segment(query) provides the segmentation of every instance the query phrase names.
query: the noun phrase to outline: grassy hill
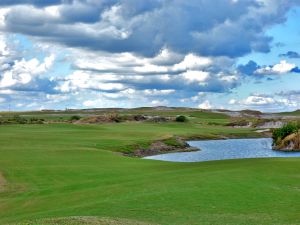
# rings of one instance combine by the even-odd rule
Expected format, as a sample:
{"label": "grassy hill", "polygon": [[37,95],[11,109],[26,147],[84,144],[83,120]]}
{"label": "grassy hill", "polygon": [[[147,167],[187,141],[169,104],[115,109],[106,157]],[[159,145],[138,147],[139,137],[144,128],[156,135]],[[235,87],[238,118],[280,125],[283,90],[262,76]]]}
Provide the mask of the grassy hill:
{"label": "grassy hill", "polygon": [[285,112],[277,113],[277,114],[285,116],[300,116],[300,110],[297,110],[289,112]]}
{"label": "grassy hill", "polygon": [[196,117],[188,123],[138,123],[134,122],[96,125],[60,124],[6,125],[0,126],[0,224],[190,224],[300,224],[299,212],[300,206],[300,181],[299,177],[300,159],[296,158],[280,159],[255,159],[216,161],[200,163],[177,163],[156,161],[126,157],[119,153],[123,151],[130,151],[133,145],[146,145],[151,141],[165,138],[175,135],[192,137],[214,138],[220,135],[251,136],[255,135],[251,129],[236,129],[219,125],[209,125],[209,122],[219,120],[223,122],[228,119],[220,114],[209,115],[191,112]]}

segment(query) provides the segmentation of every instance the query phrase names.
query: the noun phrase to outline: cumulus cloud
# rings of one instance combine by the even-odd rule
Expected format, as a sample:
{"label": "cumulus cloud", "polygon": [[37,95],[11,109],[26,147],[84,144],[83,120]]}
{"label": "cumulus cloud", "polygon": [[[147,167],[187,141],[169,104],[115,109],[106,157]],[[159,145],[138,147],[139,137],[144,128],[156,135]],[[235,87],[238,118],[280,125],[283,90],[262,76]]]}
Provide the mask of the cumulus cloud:
{"label": "cumulus cloud", "polygon": [[291,99],[287,97],[276,95],[255,94],[251,94],[253,95],[250,95],[244,99],[239,99],[241,100],[235,99],[231,99],[228,103],[233,106],[240,109],[241,108],[248,109],[246,108],[251,108],[266,111],[276,111],[282,109],[282,110],[286,110],[286,108],[295,108],[299,106],[297,101],[295,99]]}
{"label": "cumulus cloud", "polygon": [[[43,107],[66,104],[67,100],[78,107],[112,107],[122,103],[126,107],[142,105],[188,104],[208,109],[215,104],[206,98],[209,93],[228,93],[241,84],[245,74],[257,78],[293,72],[300,73],[300,69],[294,64],[283,60],[277,64],[265,66],[253,61],[243,65],[236,65],[238,57],[254,52],[269,52],[272,39],[265,31],[273,25],[283,23],[290,8],[300,3],[296,1],[249,0],[239,1],[226,0],[206,1],[181,1],[173,0],[167,1],[155,0],[151,1],[127,0],[47,0],[43,1],[31,0],[5,0],[0,2],[0,47],[0,98],[13,100],[25,107],[38,107],[33,104],[20,103],[22,97],[27,101],[43,102]],[[234,99],[236,104],[249,105],[265,105],[264,101],[272,101],[261,96],[253,96],[243,101]],[[297,53],[290,51],[280,57],[297,58]],[[24,43],[24,49],[16,45]],[[28,54],[27,48],[31,48],[32,54]],[[56,67],[60,63],[65,63],[63,67]],[[279,104],[277,100],[272,104]]]}
{"label": "cumulus cloud", "polygon": [[122,0],[86,1],[61,1],[57,0],[49,1],[1,1],[1,5],[10,5],[10,10],[6,14],[3,27],[5,31],[25,34],[36,37],[41,40],[55,42],[72,47],[81,47],[97,51],[101,50],[109,52],[131,52],[143,55],[155,55],[162,49],[166,47],[175,52],[186,54],[191,52],[205,56],[223,56],[236,57],[252,52],[250,51],[266,52],[270,51],[270,41],[273,39],[265,34],[265,29],[271,25],[283,22],[287,11],[299,2],[282,0],[278,1],[256,0],[234,1],[230,0],[204,1],[166,1],[156,0],[148,2]]}
{"label": "cumulus cloud", "polygon": [[296,64],[290,63],[289,64],[286,60],[282,60],[278,63],[273,65],[266,66],[262,66],[258,65],[255,61],[250,60],[247,64],[243,65],[238,65],[237,69],[241,74],[246,75],[259,77],[263,77],[260,75],[277,75],[291,73],[300,73],[300,71]]}
{"label": "cumulus cloud", "polygon": [[205,57],[200,57],[193,54],[187,54],[182,61],[174,65],[173,70],[181,70],[179,71],[187,70],[200,69],[207,66],[212,64],[212,59]]}
{"label": "cumulus cloud", "polygon": [[56,87],[56,89],[62,92],[74,92],[79,91],[83,89],[97,90],[106,91],[112,91],[121,90],[125,89],[123,84],[119,83],[110,82],[110,81],[114,81],[114,77],[108,77],[104,78],[100,76],[95,77],[92,73],[80,71],[76,71],[71,74],[63,79],[62,84]]}
{"label": "cumulus cloud", "polygon": [[209,100],[205,100],[205,101],[198,105],[198,108],[203,109],[212,109],[213,108]]}
{"label": "cumulus cloud", "polygon": [[[34,106],[26,102],[34,103],[34,101],[39,102],[48,94],[54,94],[55,90],[54,89],[57,85],[55,81],[50,79],[47,75],[53,68],[56,59],[55,55],[51,53],[38,57],[31,56],[28,52],[23,49],[15,39],[11,39],[0,32],[0,97],[4,99],[6,104],[2,104],[2,110],[4,106],[7,111],[8,104],[24,106],[24,108]],[[47,100],[45,97],[45,103]]]}
{"label": "cumulus cloud", "polygon": [[296,65],[294,64],[288,63],[287,61],[283,60],[279,62],[281,63],[276,64],[272,66],[267,66],[259,68],[255,71],[255,73],[260,74],[265,74],[269,75],[276,74],[285,74],[291,72],[292,72],[292,70],[296,68]]}
{"label": "cumulus cloud", "polygon": [[248,105],[263,105],[272,104],[276,101],[274,99],[270,97],[260,96],[248,96],[245,100],[241,101],[243,104]]}
{"label": "cumulus cloud", "polygon": [[[86,51],[81,51],[73,50],[73,56],[69,60],[73,62],[72,66],[76,71],[63,79],[57,80],[60,84],[56,89],[67,92],[72,91],[77,91],[83,88],[88,89],[103,91],[102,87],[108,84],[117,84],[120,90],[112,89],[106,91],[120,91],[123,89],[130,88],[136,90],[157,90],[156,93],[164,94],[164,90],[184,91],[188,97],[202,91],[219,92],[225,92],[235,87],[239,84],[238,76],[234,73],[233,69],[227,71],[222,68],[233,65],[232,61],[224,58],[214,57],[215,58],[197,56],[193,54],[181,55],[170,50],[165,49],[157,55],[153,57],[145,57],[137,56],[131,53],[104,53],[100,55]],[[81,54],[80,58],[75,56]],[[143,93],[150,95],[147,91]]]}
{"label": "cumulus cloud", "polygon": [[[68,105],[67,101],[78,104],[87,101],[94,101],[93,105],[104,106],[116,105],[116,99],[124,101],[124,106],[151,105],[158,101],[171,103],[175,105],[182,103],[181,99],[189,99],[201,92],[226,92],[238,85],[238,78],[232,70],[225,74],[223,69],[224,65],[232,66],[233,61],[222,57],[203,57],[191,53],[184,55],[174,52],[166,48],[153,57],[144,57],[135,55],[131,53],[109,53],[103,52],[99,54],[94,52],[75,49],[70,49],[68,54],[62,58],[59,52],[54,51],[55,47],[38,43],[35,51],[41,54],[38,58],[30,55],[25,51],[16,51],[3,36],[2,49],[2,67],[0,75],[0,95],[4,95],[12,101],[21,101],[22,97],[28,101],[43,102],[43,107],[50,107],[55,104],[60,106]],[[59,63],[60,60],[71,63],[71,69],[68,75],[55,74],[53,65]],[[22,104],[25,108],[30,109],[39,105],[27,104]],[[22,46],[15,46],[18,50]],[[100,98],[100,100],[93,100],[93,98]],[[11,97],[8,93],[14,93]]]}
{"label": "cumulus cloud", "polygon": [[53,64],[54,60],[54,55],[45,58],[43,62],[39,62],[39,60],[35,58],[29,60],[25,60],[23,57],[21,60],[16,60],[7,65],[0,76],[0,88],[5,88],[14,86],[20,84],[27,84],[33,80],[35,76],[40,75],[44,73],[48,70],[50,69]]}

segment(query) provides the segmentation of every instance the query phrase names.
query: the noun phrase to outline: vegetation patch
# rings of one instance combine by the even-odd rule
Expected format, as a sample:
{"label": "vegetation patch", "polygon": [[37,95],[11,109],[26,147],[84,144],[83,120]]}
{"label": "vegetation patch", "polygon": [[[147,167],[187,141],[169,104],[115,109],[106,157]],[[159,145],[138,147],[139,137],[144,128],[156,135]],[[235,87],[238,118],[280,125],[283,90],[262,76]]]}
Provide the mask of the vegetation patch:
{"label": "vegetation patch", "polygon": [[234,120],[226,124],[226,126],[235,127],[251,127],[252,123],[245,119],[241,119],[237,120]]}
{"label": "vegetation patch", "polygon": [[10,224],[13,225],[40,225],[38,224],[45,225],[154,225],[156,224],[143,222],[133,220],[114,218],[106,218],[87,216],[75,216],[73,217],[53,218],[45,219],[41,219],[30,221],[20,222],[22,223]]}
{"label": "vegetation patch", "polygon": [[173,152],[180,152],[195,151],[199,149],[195,148],[194,148],[189,145],[183,138],[179,137],[173,137],[166,139],[152,142],[151,144],[146,147],[144,145],[143,147],[139,146],[135,149],[124,154],[126,155],[140,157],[150,156],[152,155],[168,153]]}
{"label": "vegetation patch", "polygon": [[115,113],[111,114],[106,114],[88,117],[83,118],[77,121],[75,121],[75,123],[86,124],[92,124],[111,123],[130,122],[130,121],[141,122],[145,121],[152,122],[165,122],[172,121],[174,120],[170,117],[157,116],[139,115],[141,114],[134,115],[120,114]]}
{"label": "vegetation patch", "polygon": [[188,120],[188,118],[187,117],[183,115],[178,115],[180,116],[177,116],[175,120],[177,121],[175,122],[187,122]]}
{"label": "vegetation patch", "polygon": [[281,127],[283,128],[274,129],[273,132],[272,136],[273,142],[273,147],[275,150],[292,151],[300,151],[300,132],[299,134],[300,124],[298,123],[291,123],[291,122]]}
{"label": "vegetation patch", "polygon": [[81,119],[81,117],[77,115],[72,115],[74,116],[71,116],[70,120],[73,121],[77,121]]}
{"label": "vegetation patch", "polygon": [[34,117],[28,118],[17,115],[13,115],[15,116],[1,117],[0,118],[0,125],[17,124],[43,124],[45,120],[42,118],[36,118]]}
{"label": "vegetation patch", "polygon": [[0,192],[1,192],[5,191],[7,186],[7,182],[3,174],[0,172]]}

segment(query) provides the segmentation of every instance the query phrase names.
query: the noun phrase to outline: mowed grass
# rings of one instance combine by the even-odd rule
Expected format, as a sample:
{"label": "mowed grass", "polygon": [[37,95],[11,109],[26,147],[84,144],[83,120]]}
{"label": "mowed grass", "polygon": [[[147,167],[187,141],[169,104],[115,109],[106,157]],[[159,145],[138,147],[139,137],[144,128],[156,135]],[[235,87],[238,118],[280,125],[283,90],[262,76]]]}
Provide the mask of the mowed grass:
{"label": "mowed grass", "polygon": [[0,126],[0,169],[5,185],[0,191],[0,224],[15,223],[22,221],[49,221],[44,218],[80,217],[97,218],[101,221],[138,221],[142,223],[163,224],[300,224],[300,158],[281,159],[255,159],[218,161],[199,163],[177,163],[154,161],[122,156],[119,152],[136,143],[141,144],[175,135],[186,136],[214,137],[218,135],[252,135],[252,131],[247,129],[235,129],[218,126],[211,126],[194,123],[123,123],[119,124],[91,125],[56,124],[38,125],[18,125]]}

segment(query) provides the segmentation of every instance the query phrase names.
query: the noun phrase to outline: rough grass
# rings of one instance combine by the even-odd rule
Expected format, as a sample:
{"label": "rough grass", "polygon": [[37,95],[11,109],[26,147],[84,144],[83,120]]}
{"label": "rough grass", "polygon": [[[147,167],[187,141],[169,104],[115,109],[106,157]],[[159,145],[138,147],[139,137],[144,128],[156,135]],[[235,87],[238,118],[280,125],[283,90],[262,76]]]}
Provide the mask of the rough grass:
{"label": "rough grass", "polygon": [[53,121],[57,122],[70,121],[71,117],[75,115],[79,115],[84,118],[90,116],[110,114],[117,114],[121,116],[132,115],[143,115],[175,117],[179,115],[183,115],[191,119],[195,122],[207,123],[208,121],[220,124],[225,124],[228,122],[229,116],[221,113],[216,113],[207,111],[203,111],[194,109],[186,109],[184,110],[180,108],[167,110],[153,110],[153,108],[141,108],[137,109],[132,109],[116,110],[110,109],[83,111],[85,110],[69,111],[36,111],[14,112],[0,112],[0,118],[5,119],[10,118],[14,116],[20,116],[23,118],[32,118],[43,119],[47,121]]}
{"label": "rough grass", "polygon": [[297,111],[285,112],[277,113],[278,115],[289,116],[300,116],[300,110],[295,110]]}
{"label": "rough grass", "polygon": [[127,221],[141,221],[147,224],[249,224],[300,224],[299,212],[300,208],[300,158],[227,160],[198,163],[174,163],[125,157],[115,152],[123,151],[123,146],[146,143],[152,140],[167,138],[175,135],[180,136],[216,137],[220,135],[252,135],[252,129],[235,129],[219,126],[209,126],[190,122],[188,123],[163,123],[159,124],[143,123],[131,123],[96,125],[53,124],[41,125],[18,125],[0,126],[0,168],[9,184],[9,188],[0,194],[0,224],[12,224],[24,221],[38,221],[47,224],[49,217],[52,221],[76,223],[72,218],[86,218],[85,216],[101,218],[108,218],[112,221],[119,221],[115,218],[123,218]]}
{"label": "rough grass", "polygon": [[138,221],[124,219],[120,219],[114,218],[115,219],[107,218],[92,217],[90,216],[82,217],[76,216],[78,217],[66,217],[60,218],[40,219],[31,221],[27,221],[14,224],[15,225],[35,225],[39,224],[48,225],[156,225],[154,224],[146,223]]}
{"label": "rough grass", "polygon": [[0,192],[1,192],[5,191],[7,186],[7,182],[3,174],[0,172]]}

